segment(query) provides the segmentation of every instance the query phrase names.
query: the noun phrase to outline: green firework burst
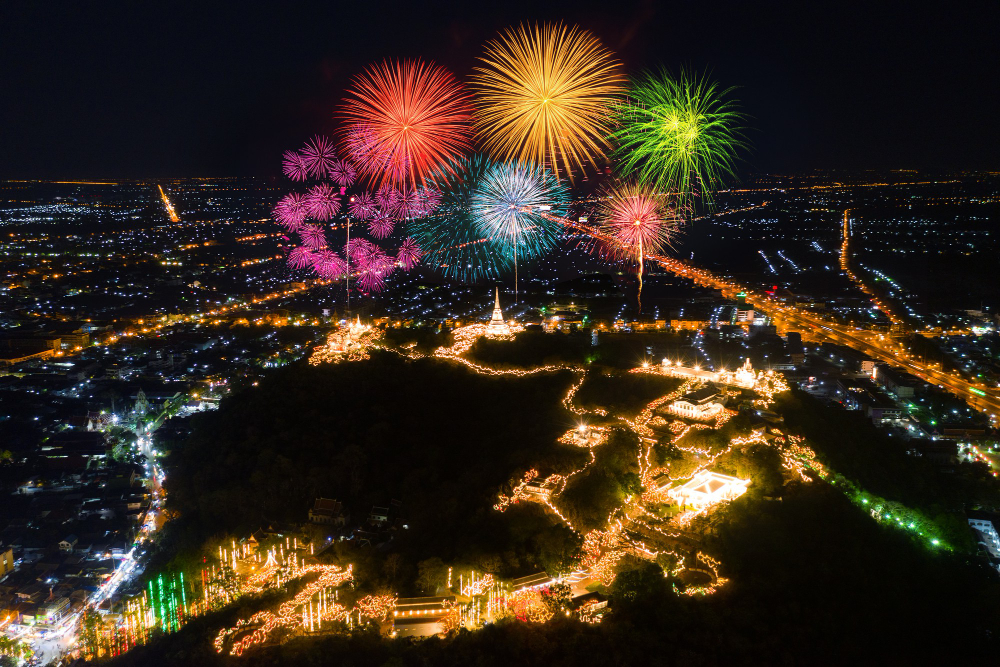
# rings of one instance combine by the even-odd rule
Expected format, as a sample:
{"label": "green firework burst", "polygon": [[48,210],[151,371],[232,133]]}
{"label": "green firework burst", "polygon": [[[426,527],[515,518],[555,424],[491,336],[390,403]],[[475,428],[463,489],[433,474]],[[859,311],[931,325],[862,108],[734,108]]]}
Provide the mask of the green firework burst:
{"label": "green firework burst", "polygon": [[616,157],[623,172],[634,175],[642,182],[663,190],[676,192],[682,204],[691,207],[699,196],[705,206],[712,207],[712,193],[723,179],[734,176],[737,151],[746,147],[742,124],[744,117],[735,101],[727,99],[733,88],[722,89],[705,76],[682,71],[677,78],[662,69],[655,72],[645,72],[634,81],[626,100],[615,108],[618,129],[612,134],[617,146]]}

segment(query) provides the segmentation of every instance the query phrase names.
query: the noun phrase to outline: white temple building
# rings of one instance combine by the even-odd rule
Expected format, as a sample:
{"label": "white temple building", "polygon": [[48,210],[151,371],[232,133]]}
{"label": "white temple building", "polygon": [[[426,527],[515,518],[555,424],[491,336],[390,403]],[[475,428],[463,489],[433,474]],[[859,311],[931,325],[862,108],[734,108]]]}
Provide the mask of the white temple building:
{"label": "white temple building", "polygon": [[718,473],[703,470],[697,474],[688,482],[683,485],[668,490],[666,494],[680,504],[699,509],[724,501],[732,500],[744,494],[750,484],[750,480],[746,480]]}
{"label": "white temple building", "polygon": [[705,387],[689,393],[670,403],[667,407],[667,412],[679,417],[700,421],[711,421],[718,417],[724,409],[723,403],[718,400],[719,392],[712,387]]}
{"label": "white temple building", "polygon": [[511,331],[509,326],[504,320],[500,305],[498,288],[496,288],[495,306],[493,312],[491,320],[487,326],[486,335],[510,335]]}

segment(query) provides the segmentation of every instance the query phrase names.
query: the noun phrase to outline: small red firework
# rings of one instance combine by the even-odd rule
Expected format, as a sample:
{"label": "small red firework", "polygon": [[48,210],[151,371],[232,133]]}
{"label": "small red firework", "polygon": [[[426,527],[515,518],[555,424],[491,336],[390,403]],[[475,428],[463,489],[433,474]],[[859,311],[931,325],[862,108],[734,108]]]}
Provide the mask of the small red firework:
{"label": "small red firework", "polygon": [[283,158],[283,172],[289,178],[295,181],[303,181],[307,179],[309,171],[307,160],[300,153],[293,151],[285,151]]}
{"label": "small red firework", "polygon": [[327,178],[336,159],[334,143],[328,137],[321,135],[315,135],[300,152],[307,166],[308,174],[316,178]]}
{"label": "small red firework", "polygon": [[396,258],[403,269],[408,271],[418,263],[423,253],[418,246],[414,239],[407,237],[398,250]]}
{"label": "small red firework", "polygon": [[373,247],[372,252],[368,255],[366,264],[362,270],[358,282],[362,289],[366,291],[373,292],[381,291],[385,285],[385,279],[393,270],[395,266],[395,258],[387,255],[379,248]]}
{"label": "small red firework", "polygon": [[320,248],[326,245],[326,239],[324,230],[320,226],[308,224],[303,226],[297,231],[304,245],[312,249]]}
{"label": "small red firework", "polygon": [[355,79],[342,111],[346,119],[345,142],[361,173],[375,183],[387,182],[400,187],[408,184],[412,189],[422,183],[431,170],[463,155],[471,146],[471,109],[468,95],[454,76],[442,67],[431,63],[407,60],[402,62],[385,62],[370,67]]}
{"label": "small red firework", "polygon": [[338,192],[333,187],[326,183],[321,183],[311,188],[306,196],[307,209],[310,216],[323,221],[328,220],[339,212],[341,204]]}
{"label": "small red firework", "polygon": [[288,257],[288,265],[293,269],[301,269],[313,265],[313,251],[303,246],[299,246],[292,249]]}

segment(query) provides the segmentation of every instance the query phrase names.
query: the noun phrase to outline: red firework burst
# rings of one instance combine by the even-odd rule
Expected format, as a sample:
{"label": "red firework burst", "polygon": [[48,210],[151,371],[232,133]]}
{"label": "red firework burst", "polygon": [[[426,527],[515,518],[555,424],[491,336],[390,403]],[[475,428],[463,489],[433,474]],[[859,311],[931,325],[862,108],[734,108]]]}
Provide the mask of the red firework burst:
{"label": "red firework burst", "polygon": [[464,154],[471,146],[471,109],[468,95],[450,72],[435,64],[408,60],[401,62],[384,62],[370,67],[356,78],[345,101],[343,113],[346,118],[345,143],[360,172],[375,183],[389,182],[397,186],[408,184],[413,188],[422,182],[431,170]]}
{"label": "red firework burst", "polygon": [[339,194],[333,187],[326,183],[321,183],[311,188],[306,196],[306,201],[308,213],[311,217],[324,221],[328,220],[339,212],[341,204]]}
{"label": "red firework burst", "polygon": [[647,254],[659,254],[669,244],[677,227],[677,218],[663,197],[642,186],[626,184],[612,190],[602,209],[602,229],[612,240],[607,249],[615,259],[641,261],[641,256]]}
{"label": "red firework burst", "polygon": [[334,142],[326,136],[316,135],[309,141],[301,151],[309,175],[318,178],[327,178],[336,159]]}
{"label": "red firework burst", "polygon": [[295,181],[303,181],[307,179],[309,171],[308,163],[302,155],[294,151],[285,151],[283,158],[283,172],[289,178]]}
{"label": "red firework burst", "polygon": [[398,250],[396,258],[403,269],[408,271],[418,263],[423,254],[414,239],[407,237]]}
{"label": "red firework burst", "polygon": [[642,279],[645,255],[659,254],[670,244],[678,228],[679,219],[676,208],[672,206],[665,195],[657,194],[650,188],[634,184],[622,184],[613,188],[601,208],[601,230],[606,236],[604,251],[615,260],[636,262],[638,266],[639,303],[641,308]]}

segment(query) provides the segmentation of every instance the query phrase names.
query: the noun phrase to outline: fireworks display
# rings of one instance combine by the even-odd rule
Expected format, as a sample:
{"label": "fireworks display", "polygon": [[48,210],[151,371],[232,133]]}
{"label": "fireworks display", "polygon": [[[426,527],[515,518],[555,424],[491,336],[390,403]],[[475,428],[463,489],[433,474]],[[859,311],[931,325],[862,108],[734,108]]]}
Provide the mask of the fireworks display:
{"label": "fireworks display", "polygon": [[400,189],[414,190],[423,182],[430,171],[459,157],[470,149],[472,136],[470,99],[455,77],[441,66],[417,60],[408,60],[401,62],[384,62],[370,67],[354,80],[342,111],[346,124],[344,128],[346,146],[359,172],[374,183],[388,183]]}
{"label": "fireworks display", "polygon": [[695,75],[683,70],[677,78],[661,70],[642,74],[634,83],[625,101],[617,105],[616,114],[619,125],[613,136],[617,144],[617,157],[623,171],[637,174],[639,180],[660,190],[677,192],[682,202],[691,205],[694,197],[701,197],[706,204],[712,204],[711,192],[721,179],[734,174],[736,151],[744,146],[740,124],[742,117],[735,103],[726,98],[732,89],[722,89],[702,75]]}
{"label": "fireworks display", "polygon": [[453,162],[448,168],[435,172],[429,180],[431,191],[439,193],[440,202],[433,214],[407,223],[407,230],[424,254],[424,263],[451,279],[466,282],[475,282],[495,279],[513,268],[513,264],[504,243],[489,238],[481,233],[473,213],[473,197],[482,179],[493,163],[484,156],[476,155]]}
{"label": "fireworks display", "polygon": [[519,160],[548,166],[558,178],[591,163],[607,147],[606,140],[611,126],[609,108],[624,91],[624,78],[613,55],[593,35],[574,26],[546,24],[542,26],[521,26],[507,31],[497,40],[489,42],[473,80],[476,97],[476,125],[489,152],[499,158]]}
{"label": "fireworks display", "polygon": [[515,270],[515,291],[518,258],[529,259],[537,258],[555,246],[562,228],[553,218],[565,216],[569,192],[550,172],[524,163],[506,162],[493,165],[485,171],[472,196],[472,213],[481,235],[500,245],[511,256]]}
{"label": "fireworks display", "polygon": [[679,220],[675,207],[671,205],[666,196],[656,194],[651,187],[625,183],[612,188],[607,197],[601,201],[601,229],[612,242],[603,244],[603,248],[613,260],[635,262],[638,268],[638,293],[641,306],[642,278],[644,267],[645,254],[660,254],[670,243],[678,228]]}

